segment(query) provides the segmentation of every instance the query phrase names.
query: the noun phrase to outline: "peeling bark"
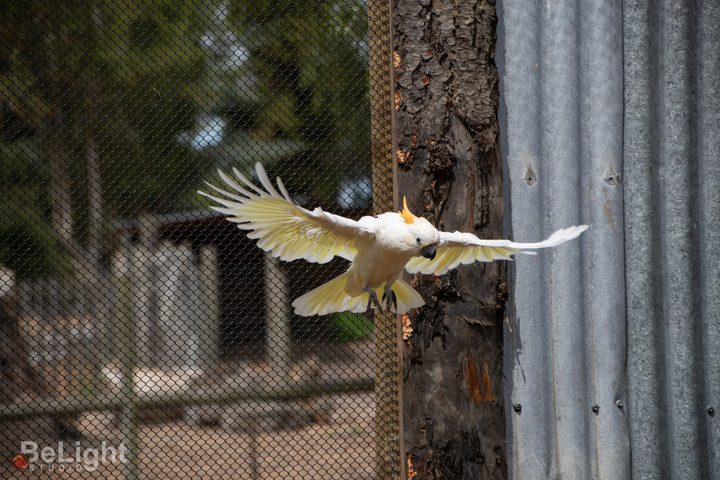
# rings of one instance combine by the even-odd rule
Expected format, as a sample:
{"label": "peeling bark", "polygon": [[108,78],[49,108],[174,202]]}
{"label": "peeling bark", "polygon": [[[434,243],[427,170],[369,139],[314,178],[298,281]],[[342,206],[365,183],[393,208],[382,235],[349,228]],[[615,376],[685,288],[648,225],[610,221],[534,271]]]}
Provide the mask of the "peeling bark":
{"label": "peeling bark", "polygon": [[[498,74],[493,61],[496,17],[494,1],[466,2],[459,0],[396,0],[393,5],[396,123],[399,194],[407,196],[411,210],[431,220],[439,229],[468,231],[485,238],[500,238],[503,224],[502,175],[497,139]],[[403,418],[408,473],[425,479],[506,479],[504,410],[502,392],[502,324],[506,291],[504,264],[482,263],[461,267],[442,277],[416,275],[411,281],[429,304],[404,317]]]}

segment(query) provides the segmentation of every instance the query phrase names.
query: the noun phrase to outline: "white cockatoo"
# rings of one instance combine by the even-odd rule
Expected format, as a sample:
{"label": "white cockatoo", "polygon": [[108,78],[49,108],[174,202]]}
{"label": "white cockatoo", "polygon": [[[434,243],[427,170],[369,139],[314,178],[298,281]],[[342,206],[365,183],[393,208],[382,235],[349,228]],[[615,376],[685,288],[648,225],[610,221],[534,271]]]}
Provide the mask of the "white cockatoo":
{"label": "white cockatoo", "polygon": [[382,309],[378,296],[382,295],[386,308],[401,313],[426,304],[422,296],[401,278],[403,272],[441,275],[461,264],[468,264],[478,261],[509,260],[514,253],[535,254],[532,250],[556,246],[575,238],[588,228],[585,224],[558,230],[544,241],[535,243],[519,243],[508,240],[483,240],[471,233],[438,231],[430,222],[411,213],[405,201],[403,210],[353,220],[326,212],[318,207],[311,211],[295,204],[280,179],[276,179],[279,192],[275,189],[262,165],[258,163],[256,167],[257,176],[265,190],[258,188],[236,169],[232,169],[240,183],[219,171],[221,178],[235,192],[230,192],[208,184],[225,199],[199,191],[223,206],[212,209],[224,214],[241,229],[249,231],[248,237],[256,239],[258,246],[286,262],[301,258],[311,262],[325,263],[338,256],[352,262],[346,272],[296,299],[292,304],[296,313],[303,316],[320,315],[343,311],[362,312],[376,306]]}

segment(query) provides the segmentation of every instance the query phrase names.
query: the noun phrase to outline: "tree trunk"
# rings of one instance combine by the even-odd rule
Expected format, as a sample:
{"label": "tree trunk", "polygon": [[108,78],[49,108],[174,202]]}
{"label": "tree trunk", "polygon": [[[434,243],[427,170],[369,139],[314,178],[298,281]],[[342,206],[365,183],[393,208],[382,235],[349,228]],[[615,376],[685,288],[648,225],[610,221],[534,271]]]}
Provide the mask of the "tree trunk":
{"label": "tree trunk", "polygon": [[[399,195],[406,195],[411,210],[433,222],[440,230],[472,232],[482,238],[500,238],[503,224],[502,171],[497,141],[498,76],[493,60],[496,18],[494,1],[466,2],[459,0],[396,0],[393,11],[398,182]],[[403,316],[403,417],[408,479],[492,479],[508,477],[505,462],[505,429],[502,382],[502,326],[506,293],[505,266],[501,263],[481,263],[461,267],[442,277],[417,275],[411,280],[428,304]]]}
{"label": "tree trunk", "polygon": [[[27,47],[48,112],[41,121],[40,133],[49,162],[50,180],[51,225],[58,234],[62,247],[72,256],[78,274],[84,278],[97,277],[101,241],[103,213],[103,201],[100,148],[96,132],[99,122],[99,112],[102,102],[100,75],[93,66],[93,61],[88,53],[82,60],[80,73],[74,72],[67,66],[67,57],[73,54],[55,40],[59,31],[63,30],[63,14],[66,6],[61,2],[48,9],[38,9],[34,11],[33,23],[36,27],[33,39]],[[71,138],[82,141],[84,148],[83,161],[87,194],[88,240],[86,248],[79,242],[77,228],[77,217],[73,203],[73,191],[79,187],[79,182],[71,176]],[[89,51],[103,26],[104,17],[101,2],[95,2],[83,11],[87,16],[86,35],[82,36]]]}
{"label": "tree trunk", "polygon": [[49,185],[51,209],[50,224],[57,233],[62,247],[73,254],[74,240],[72,234],[73,221],[71,196],[72,184],[66,141],[71,99],[73,95],[72,81],[61,57],[63,50],[59,45],[64,45],[56,40],[58,32],[62,31],[61,24],[63,4],[59,2],[43,8],[32,9],[33,34],[28,36],[28,44],[24,46],[27,52],[33,72],[38,79],[38,84],[47,113],[40,118],[39,133],[43,141],[43,146],[49,161],[49,168],[51,176]]}

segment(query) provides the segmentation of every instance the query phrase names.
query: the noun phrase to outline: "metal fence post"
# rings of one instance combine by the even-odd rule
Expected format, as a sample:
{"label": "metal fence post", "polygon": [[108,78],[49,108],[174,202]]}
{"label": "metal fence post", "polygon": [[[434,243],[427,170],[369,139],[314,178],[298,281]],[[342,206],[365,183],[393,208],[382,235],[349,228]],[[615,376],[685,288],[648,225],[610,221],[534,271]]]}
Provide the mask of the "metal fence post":
{"label": "metal fence post", "polygon": [[153,317],[152,306],[154,271],[154,244],[156,235],[155,226],[155,217],[146,213],[139,218],[139,242],[131,248],[131,259],[132,273],[134,280],[132,287],[132,295],[134,299],[133,311],[137,330],[137,360],[140,365],[145,366],[151,365],[155,359],[153,357]]}
{"label": "metal fence post", "polygon": [[[368,5],[370,93],[373,202],[373,213],[378,214],[392,209],[394,205],[393,178],[394,162],[392,134],[393,128],[393,104],[390,5],[387,1],[369,0]],[[397,316],[389,313],[376,313],[375,318],[375,341],[376,451],[376,480],[396,479],[400,476],[402,466],[400,412],[400,358],[397,337]]]}
{"label": "metal fence post", "polygon": [[118,330],[118,345],[117,360],[121,375],[121,391],[122,403],[120,428],[125,450],[124,454],[126,460],[122,470],[125,480],[137,480],[139,472],[137,408],[134,373],[135,363],[135,325],[133,311],[132,284],[134,279],[131,277],[130,260],[127,256],[129,252],[127,248],[122,248],[115,260],[115,280],[117,300],[116,311]]}
{"label": "metal fence post", "polygon": [[265,323],[266,345],[267,360],[271,367],[275,378],[282,387],[288,380],[290,357],[290,344],[289,307],[290,303],[288,295],[287,277],[278,259],[265,252],[264,256],[265,308],[266,319]]}
{"label": "metal fence post", "polygon": [[220,326],[219,311],[218,284],[219,286],[217,247],[213,245],[205,245],[199,248],[198,257],[199,279],[203,310],[199,330],[199,336],[201,344],[200,351],[200,364],[202,368],[209,368],[217,363],[219,355],[219,330]]}

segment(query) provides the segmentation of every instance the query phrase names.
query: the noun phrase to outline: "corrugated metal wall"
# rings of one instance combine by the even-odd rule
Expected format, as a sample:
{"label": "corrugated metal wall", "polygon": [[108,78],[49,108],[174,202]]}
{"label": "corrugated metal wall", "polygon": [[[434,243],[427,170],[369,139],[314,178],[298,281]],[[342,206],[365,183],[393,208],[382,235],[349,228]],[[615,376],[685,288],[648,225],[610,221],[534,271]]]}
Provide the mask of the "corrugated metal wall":
{"label": "corrugated metal wall", "polygon": [[562,1],[540,2],[507,0],[499,3],[498,62],[501,78],[501,142],[507,170],[509,233],[518,241],[539,239],[558,227],[587,222],[591,227],[581,240],[535,257],[520,257],[511,268],[511,297],[505,347],[508,444],[511,479],[720,478],[718,414],[710,415],[707,408],[720,409],[720,297],[720,251],[712,248],[720,243],[720,120],[720,31],[720,13],[707,2]]}
{"label": "corrugated metal wall", "polygon": [[628,445],[625,379],[625,322],[623,240],[623,198],[619,175],[622,170],[622,13],[616,1],[505,2],[501,11],[500,48],[501,93],[503,105],[501,130],[505,132],[502,148],[507,165],[510,235],[520,241],[543,238],[557,228],[586,222],[592,227],[580,240],[534,257],[519,257],[512,270],[509,328],[506,332],[506,366],[508,415],[510,470],[513,478],[596,478],[621,479],[628,475],[630,460]]}
{"label": "corrugated metal wall", "polygon": [[720,1],[672,2],[649,6],[646,2],[626,1],[624,5],[624,70],[625,86],[624,167],[628,353],[627,369],[633,478],[720,479],[720,414],[710,414],[720,408]]}

